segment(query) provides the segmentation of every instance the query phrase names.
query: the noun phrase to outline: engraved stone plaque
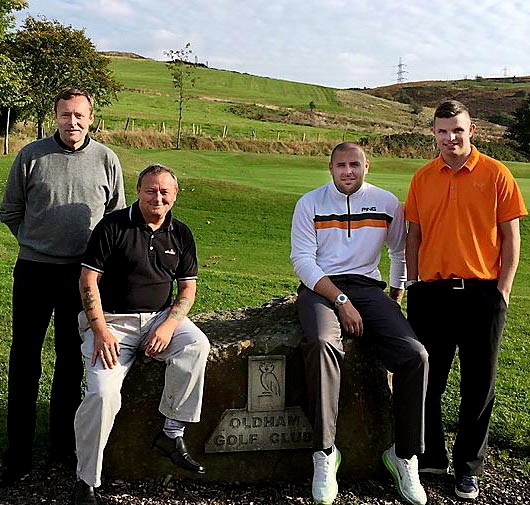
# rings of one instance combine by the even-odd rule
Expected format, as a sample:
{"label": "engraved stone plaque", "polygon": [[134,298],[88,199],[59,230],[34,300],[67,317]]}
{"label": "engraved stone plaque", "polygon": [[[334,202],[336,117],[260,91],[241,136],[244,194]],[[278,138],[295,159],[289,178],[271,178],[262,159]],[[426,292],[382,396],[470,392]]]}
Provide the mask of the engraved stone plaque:
{"label": "engraved stone plaque", "polygon": [[229,409],[224,412],[217,426],[205,444],[205,453],[250,451],[261,450],[299,449],[312,447],[312,429],[308,420],[301,407],[285,407],[285,356],[250,356],[248,363],[248,409]]}
{"label": "engraved stone plaque", "polygon": [[262,357],[250,356],[248,366],[249,366],[248,381],[248,408],[249,412],[260,411],[283,410],[285,406],[285,356],[274,356]]}
{"label": "engraved stone plaque", "polygon": [[305,415],[300,407],[292,407],[279,411],[257,412],[251,413],[243,409],[229,409],[225,411],[218,425],[206,443],[205,448],[205,453],[291,449],[308,448],[312,446],[312,430]]}

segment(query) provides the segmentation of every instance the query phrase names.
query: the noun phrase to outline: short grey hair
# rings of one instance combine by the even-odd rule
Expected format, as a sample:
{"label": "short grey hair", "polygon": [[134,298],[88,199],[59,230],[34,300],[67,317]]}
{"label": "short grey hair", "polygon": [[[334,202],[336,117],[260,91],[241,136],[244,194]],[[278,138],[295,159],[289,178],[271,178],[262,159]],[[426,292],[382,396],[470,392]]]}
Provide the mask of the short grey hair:
{"label": "short grey hair", "polygon": [[158,174],[167,173],[171,175],[175,182],[175,185],[178,189],[178,181],[176,176],[174,172],[168,167],[162,164],[151,164],[141,171],[138,176],[137,185],[137,190],[139,190],[143,179],[146,175],[153,174],[157,175]]}

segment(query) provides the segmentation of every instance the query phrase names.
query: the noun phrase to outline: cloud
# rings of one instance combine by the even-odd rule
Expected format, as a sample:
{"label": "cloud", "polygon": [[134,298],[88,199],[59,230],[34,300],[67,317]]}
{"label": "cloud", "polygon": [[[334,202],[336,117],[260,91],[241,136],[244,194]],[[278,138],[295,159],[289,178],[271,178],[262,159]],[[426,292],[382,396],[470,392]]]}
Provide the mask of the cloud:
{"label": "cloud", "polygon": [[501,75],[505,66],[512,75],[530,74],[528,59],[530,39],[527,34],[530,23],[530,5],[522,0],[463,2],[459,0],[410,0],[406,2],[389,2],[385,0],[357,0],[353,3],[346,0],[256,0],[244,2],[240,0],[168,0],[161,2],[146,0],[31,0],[29,9],[23,15],[40,13],[51,19],[84,29],[100,50],[118,50],[134,52],[162,60],[164,50],[182,48],[188,41],[201,61],[208,61],[211,66],[304,82],[340,87],[381,85],[396,82],[398,59],[403,58],[406,80],[453,79],[478,75],[490,76]]}
{"label": "cloud", "polygon": [[87,8],[91,9],[95,9],[100,12],[102,16],[109,16],[115,18],[131,18],[135,16],[135,12],[129,2],[124,1],[120,0],[97,0],[96,2],[90,1],[86,2]]}

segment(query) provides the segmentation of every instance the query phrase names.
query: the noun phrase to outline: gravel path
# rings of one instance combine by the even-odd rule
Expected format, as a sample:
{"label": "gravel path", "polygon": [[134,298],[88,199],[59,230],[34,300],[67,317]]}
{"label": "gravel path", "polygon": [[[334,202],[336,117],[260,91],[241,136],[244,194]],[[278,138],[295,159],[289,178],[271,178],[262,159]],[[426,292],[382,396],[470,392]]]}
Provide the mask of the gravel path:
{"label": "gravel path", "polygon": [[[129,483],[121,481],[107,481],[98,491],[100,505],[272,505],[281,504],[312,505],[309,480],[295,484],[283,483],[263,485],[229,484],[217,484],[193,480],[174,481],[169,475],[155,481]],[[481,480],[481,494],[472,504],[505,505],[530,505],[530,477],[519,468],[515,459],[494,449],[490,449],[485,473]],[[15,486],[0,490],[0,505],[7,505],[68,504],[74,478],[72,472],[59,467],[48,467],[42,461],[27,478]],[[388,477],[380,480],[367,480],[349,481],[342,478],[339,483],[340,493],[334,505],[399,505],[403,503],[398,497],[392,480]],[[431,505],[445,505],[466,503],[454,496],[452,477],[448,476],[421,476]]]}

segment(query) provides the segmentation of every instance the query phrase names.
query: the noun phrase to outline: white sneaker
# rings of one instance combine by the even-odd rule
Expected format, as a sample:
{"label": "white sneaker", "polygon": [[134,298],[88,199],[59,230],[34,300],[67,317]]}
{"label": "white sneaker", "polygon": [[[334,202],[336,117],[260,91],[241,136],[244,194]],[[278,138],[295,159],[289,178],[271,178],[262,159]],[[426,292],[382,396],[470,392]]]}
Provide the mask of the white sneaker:
{"label": "white sneaker", "polygon": [[425,505],[427,502],[427,497],[419,479],[417,455],[409,459],[402,459],[396,456],[394,445],[382,453],[382,458],[385,465],[392,475],[396,483],[399,492],[403,499],[414,505]]}
{"label": "white sneaker", "polygon": [[320,451],[313,453],[313,457],[314,471],[312,485],[312,495],[316,504],[323,505],[331,505],[335,499],[338,493],[338,486],[336,478],[336,474],[341,461],[341,455],[339,450],[333,445],[331,454],[328,457],[324,452]]}

